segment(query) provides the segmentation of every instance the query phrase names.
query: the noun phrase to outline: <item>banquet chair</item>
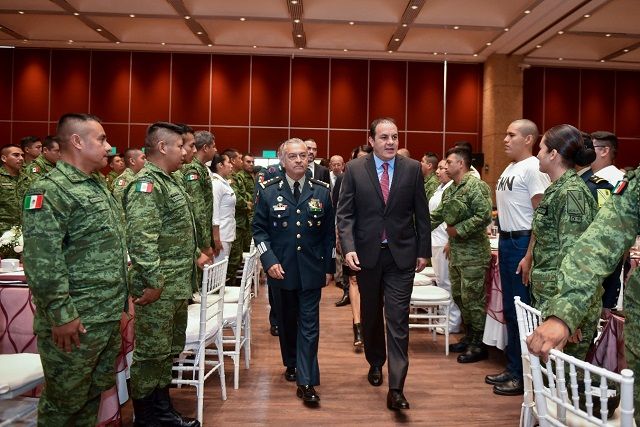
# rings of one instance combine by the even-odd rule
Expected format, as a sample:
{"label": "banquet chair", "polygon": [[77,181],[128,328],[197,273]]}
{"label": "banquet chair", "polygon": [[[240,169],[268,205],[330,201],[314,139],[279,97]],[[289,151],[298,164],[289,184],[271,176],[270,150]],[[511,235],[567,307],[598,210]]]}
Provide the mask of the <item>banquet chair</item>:
{"label": "banquet chair", "polygon": [[422,271],[414,273],[414,286],[420,286],[433,285],[437,283],[436,279],[436,275],[433,267],[427,266]]}
{"label": "banquet chair", "polygon": [[[596,366],[554,349],[552,349],[544,366],[541,365],[539,357],[529,354],[530,359],[537,416],[540,427],[555,426],[569,426],[582,425],[631,427],[635,425],[633,417],[634,413],[633,400],[634,374],[630,369],[624,369],[618,374]],[[609,386],[608,382],[619,385],[620,395],[620,409],[610,416],[607,404],[611,393],[616,390]],[[565,384],[569,378],[569,385]]]}
{"label": "banquet chair", "polygon": [[[239,286],[227,286],[225,289],[225,303],[237,303],[241,292]],[[259,267],[254,268],[254,275],[252,283],[251,293],[251,297],[253,298],[257,297],[258,293],[259,279]],[[251,252],[244,252],[243,255],[242,271],[244,272],[244,264],[247,260],[251,253],[255,248],[252,243]],[[242,275],[238,279],[242,280]],[[259,263],[259,257],[258,259],[258,265]]]}
{"label": "banquet chair", "polygon": [[452,300],[450,293],[448,291],[437,286],[414,286],[413,289],[410,302],[409,327],[415,329],[431,329],[434,343],[436,340],[436,328],[443,328],[445,339],[445,353],[448,357],[449,351],[449,325],[450,307]]}
{"label": "banquet chair", "polygon": [[[220,378],[222,400],[227,400],[224,367],[222,332],[224,305],[224,295],[225,281],[228,259],[226,258],[211,265],[206,265],[203,272],[203,277],[199,304],[191,304],[188,308],[188,317],[185,348],[178,358],[174,359],[173,371],[177,372],[177,378],[172,380],[172,384],[195,386],[197,395],[197,418],[202,424],[203,412],[204,388],[206,379],[217,370]],[[191,379],[183,379],[183,373],[191,373]],[[214,344],[217,349],[206,348]]]}
{"label": "banquet chair", "polygon": [[523,400],[520,417],[520,427],[533,427],[536,423],[536,417],[534,411],[535,402],[533,392],[532,378],[528,348],[526,342],[527,337],[532,334],[533,330],[542,322],[541,313],[540,311],[522,302],[519,296],[514,297],[518,328],[520,340],[522,364],[523,368],[523,383],[524,391]]}
{"label": "banquet chair", "polygon": [[0,354],[0,427],[18,425],[28,425],[34,421],[37,409],[38,399],[29,397],[21,397],[21,395],[33,389],[45,381],[40,356],[33,353],[18,353],[16,354]]}
{"label": "banquet chair", "polygon": [[240,293],[237,302],[226,302],[224,305],[224,329],[231,332],[233,334],[223,336],[223,344],[234,349],[224,350],[224,355],[231,357],[234,363],[234,389],[238,389],[239,385],[239,371],[241,350],[244,346],[245,365],[248,370],[250,365],[251,351],[251,297],[252,283],[254,279],[254,272],[257,262],[257,251],[255,248],[245,260],[240,286]]}

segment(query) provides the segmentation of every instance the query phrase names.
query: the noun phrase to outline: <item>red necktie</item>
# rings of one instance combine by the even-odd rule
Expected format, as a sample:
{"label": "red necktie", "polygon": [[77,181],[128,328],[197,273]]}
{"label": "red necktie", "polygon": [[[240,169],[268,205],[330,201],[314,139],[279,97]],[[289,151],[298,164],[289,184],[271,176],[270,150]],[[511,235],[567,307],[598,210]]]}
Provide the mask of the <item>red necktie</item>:
{"label": "red necktie", "polygon": [[[385,162],[382,164],[383,170],[380,179],[380,183],[383,199],[386,205],[388,199],[389,193],[389,179],[388,168],[389,164]],[[383,242],[387,240],[386,232],[383,228],[382,239]]]}

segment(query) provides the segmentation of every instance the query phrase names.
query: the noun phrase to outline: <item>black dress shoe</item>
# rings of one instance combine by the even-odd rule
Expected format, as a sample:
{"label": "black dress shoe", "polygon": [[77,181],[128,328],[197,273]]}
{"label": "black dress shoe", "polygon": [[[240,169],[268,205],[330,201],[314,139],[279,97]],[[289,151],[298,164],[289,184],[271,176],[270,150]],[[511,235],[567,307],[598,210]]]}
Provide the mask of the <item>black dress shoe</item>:
{"label": "black dress shoe", "polygon": [[506,370],[498,374],[491,375],[487,375],[485,378],[485,383],[493,385],[496,385],[508,382],[509,381],[513,378],[511,374]]}
{"label": "black dress shoe", "polygon": [[279,329],[277,325],[272,325],[270,328],[270,332],[272,336],[279,336]]}
{"label": "black dress shoe", "polygon": [[388,409],[393,410],[398,410],[409,409],[410,407],[408,402],[404,396],[402,391],[390,389],[387,396],[387,405]]}
{"label": "black dress shoe", "polygon": [[494,385],[493,392],[498,395],[509,396],[515,396],[524,394],[523,380],[518,378],[513,378],[503,383]]}
{"label": "black dress shoe", "polygon": [[348,292],[345,292],[340,300],[335,303],[336,308],[337,307],[340,307],[345,306],[350,304],[350,298]]}
{"label": "black dress shoe", "polygon": [[284,375],[284,376],[286,380],[291,382],[296,381],[296,368],[292,367],[287,367],[285,372]]}
{"label": "black dress shoe", "polygon": [[320,396],[316,392],[313,386],[309,385],[298,385],[296,394],[298,398],[301,398],[304,402],[309,403],[316,403],[320,401]]}
{"label": "black dress shoe", "polygon": [[455,353],[462,353],[466,351],[468,346],[468,344],[464,342],[460,341],[460,342],[449,344],[449,351]]}
{"label": "black dress shoe", "polygon": [[488,357],[488,351],[484,345],[480,345],[470,344],[465,352],[459,355],[457,359],[457,363],[472,363],[487,359]]}
{"label": "black dress shoe", "polygon": [[381,385],[383,381],[383,376],[382,372],[381,367],[371,366],[368,373],[368,380],[371,385],[376,387]]}

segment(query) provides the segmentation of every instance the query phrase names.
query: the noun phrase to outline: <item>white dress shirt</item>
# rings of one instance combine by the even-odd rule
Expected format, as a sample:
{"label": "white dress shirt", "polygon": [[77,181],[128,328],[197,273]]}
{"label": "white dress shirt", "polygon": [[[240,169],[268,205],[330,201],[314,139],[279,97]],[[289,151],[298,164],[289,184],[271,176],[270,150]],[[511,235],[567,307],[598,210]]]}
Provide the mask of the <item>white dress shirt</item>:
{"label": "white dress shirt", "polygon": [[228,182],[222,177],[216,173],[212,173],[212,180],[213,204],[213,212],[212,225],[219,226],[220,238],[221,242],[233,242],[236,237],[236,226],[235,215],[236,195]]}

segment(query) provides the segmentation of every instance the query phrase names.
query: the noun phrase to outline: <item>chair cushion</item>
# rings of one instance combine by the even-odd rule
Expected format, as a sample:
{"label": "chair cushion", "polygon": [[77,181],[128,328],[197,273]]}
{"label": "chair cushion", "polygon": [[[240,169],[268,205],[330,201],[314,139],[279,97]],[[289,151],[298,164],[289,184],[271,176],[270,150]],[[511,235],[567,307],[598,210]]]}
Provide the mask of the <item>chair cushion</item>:
{"label": "chair cushion", "polygon": [[[192,304],[188,306],[188,314],[185,343],[194,343],[198,341],[200,328],[200,316],[201,304]],[[208,320],[206,325],[207,331],[205,338],[209,337],[216,333],[219,328],[219,325],[215,316]],[[208,308],[208,316],[213,314],[216,308],[216,304]]]}
{"label": "chair cushion", "polygon": [[[238,311],[238,303],[229,303],[225,302],[223,315],[225,324],[235,324]],[[246,313],[247,305],[243,305],[243,317]]]}
{"label": "chair cushion", "polygon": [[413,301],[440,301],[450,299],[450,294],[447,290],[440,288],[436,286],[419,286],[413,288],[411,299]]}
{"label": "chair cushion", "polygon": [[224,298],[224,302],[227,303],[237,303],[239,298],[240,292],[241,287],[225,287]]}
{"label": "chair cushion", "polygon": [[413,281],[414,286],[425,286],[432,285],[434,280],[430,277],[420,274],[416,273],[414,276],[414,283]]}
{"label": "chair cushion", "polygon": [[39,354],[29,353],[20,353],[16,354],[0,354],[0,395],[11,391],[43,378],[43,370]]}
{"label": "chair cushion", "polygon": [[434,268],[430,266],[426,266],[422,271],[416,273],[417,275],[421,275],[435,278],[436,276]]}

